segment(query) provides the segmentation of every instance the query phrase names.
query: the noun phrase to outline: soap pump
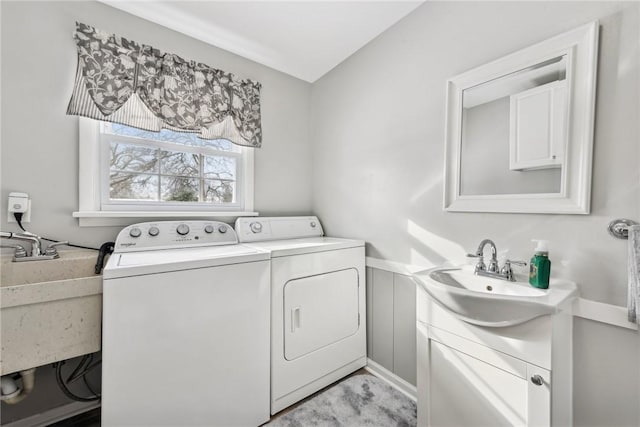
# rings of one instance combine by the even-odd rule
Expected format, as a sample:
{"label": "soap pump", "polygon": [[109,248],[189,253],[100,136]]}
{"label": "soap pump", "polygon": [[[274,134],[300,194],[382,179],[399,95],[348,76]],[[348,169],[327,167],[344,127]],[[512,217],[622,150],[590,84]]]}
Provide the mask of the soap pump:
{"label": "soap pump", "polygon": [[546,240],[538,240],[534,239],[533,242],[537,242],[534,255],[531,259],[530,266],[529,283],[534,287],[542,289],[547,289],[549,285],[550,271],[551,263],[548,257],[548,250],[549,242]]}

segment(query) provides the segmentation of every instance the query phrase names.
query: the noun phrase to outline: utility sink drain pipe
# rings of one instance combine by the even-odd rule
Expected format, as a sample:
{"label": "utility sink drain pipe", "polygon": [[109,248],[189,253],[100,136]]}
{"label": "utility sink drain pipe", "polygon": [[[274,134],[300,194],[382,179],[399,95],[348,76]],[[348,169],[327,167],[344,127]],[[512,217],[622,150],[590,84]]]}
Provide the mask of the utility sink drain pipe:
{"label": "utility sink drain pipe", "polygon": [[8,404],[15,404],[25,399],[30,394],[34,387],[35,379],[35,374],[36,368],[24,370],[19,372],[22,382],[22,388],[18,387],[12,375],[8,375],[1,377],[1,393],[0,400]]}

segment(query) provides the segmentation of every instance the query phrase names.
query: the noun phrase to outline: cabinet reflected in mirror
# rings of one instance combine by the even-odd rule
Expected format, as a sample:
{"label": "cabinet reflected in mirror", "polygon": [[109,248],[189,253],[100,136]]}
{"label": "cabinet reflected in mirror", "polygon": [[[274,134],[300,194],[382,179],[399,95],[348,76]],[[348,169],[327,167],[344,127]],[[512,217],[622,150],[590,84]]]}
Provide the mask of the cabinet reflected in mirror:
{"label": "cabinet reflected in mirror", "polygon": [[567,139],[566,130],[567,111],[566,56],[563,55],[464,90],[463,94],[461,160],[461,195],[474,195],[538,193],[560,193],[563,155]]}

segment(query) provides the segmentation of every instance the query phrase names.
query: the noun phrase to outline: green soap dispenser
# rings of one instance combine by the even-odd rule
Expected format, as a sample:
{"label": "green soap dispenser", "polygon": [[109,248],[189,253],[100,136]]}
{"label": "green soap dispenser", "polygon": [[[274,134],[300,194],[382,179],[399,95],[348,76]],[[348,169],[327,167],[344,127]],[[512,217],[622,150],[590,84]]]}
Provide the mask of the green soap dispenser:
{"label": "green soap dispenser", "polygon": [[537,242],[534,255],[531,259],[530,266],[529,283],[534,287],[542,289],[547,289],[549,286],[550,271],[551,263],[548,257],[548,241],[544,240],[535,240],[534,238],[533,242]]}

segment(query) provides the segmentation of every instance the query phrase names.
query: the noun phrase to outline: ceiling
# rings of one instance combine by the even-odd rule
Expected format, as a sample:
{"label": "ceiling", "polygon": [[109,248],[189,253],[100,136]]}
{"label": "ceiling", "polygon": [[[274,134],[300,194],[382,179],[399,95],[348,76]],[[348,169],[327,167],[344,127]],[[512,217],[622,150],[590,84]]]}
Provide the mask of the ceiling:
{"label": "ceiling", "polygon": [[424,1],[313,1],[306,0],[288,1],[139,1],[101,0],[103,3],[166,27],[306,81],[314,82],[341,62],[416,8]]}

